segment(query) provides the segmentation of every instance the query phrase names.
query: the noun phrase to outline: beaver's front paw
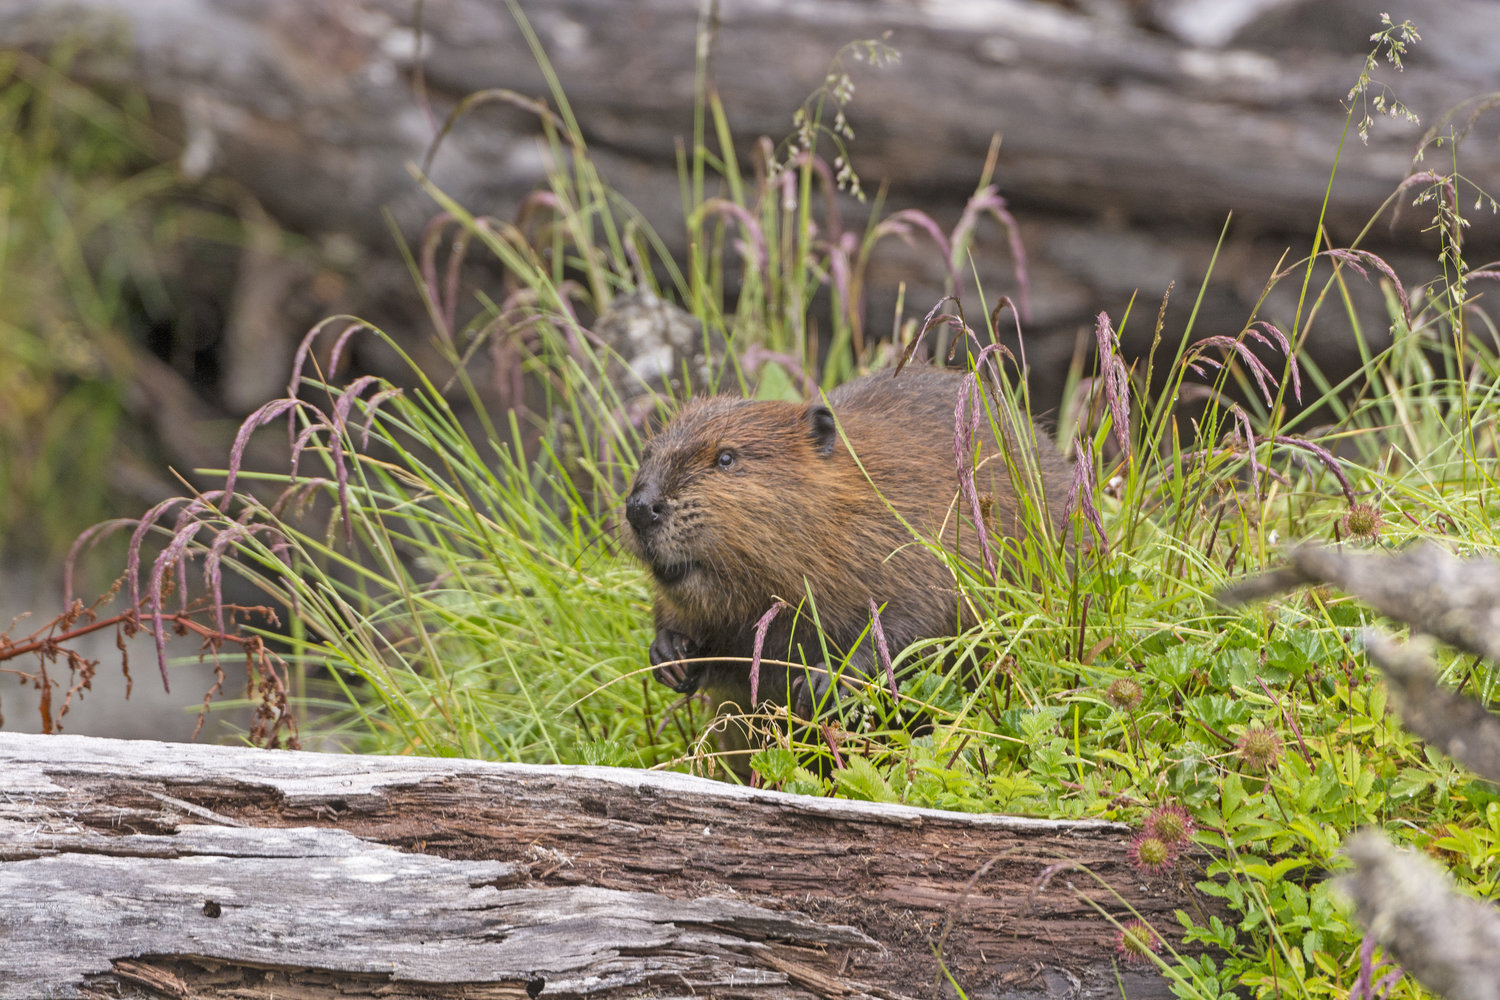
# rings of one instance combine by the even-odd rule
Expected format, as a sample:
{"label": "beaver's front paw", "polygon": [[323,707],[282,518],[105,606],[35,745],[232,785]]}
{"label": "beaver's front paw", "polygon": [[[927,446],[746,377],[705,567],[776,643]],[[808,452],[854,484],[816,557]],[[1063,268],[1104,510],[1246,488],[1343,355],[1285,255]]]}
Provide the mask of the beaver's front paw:
{"label": "beaver's front paw", "polygon": [[704,664],[682,662],[696,656],[700,649],[700,644],[686,635],[667,628],[659,628],[649,650],[649,656],[655,679],[681,694],[691,694],[698,689]]}
{"label": "beaver's front paw", "polygon": [[795,715],[805,720],[813,721],[830,708],[837,708],[840,684],[835,684],[826,664],[820,663],[815,666],[810,666],[795,674],[791,680],[789,706]]}

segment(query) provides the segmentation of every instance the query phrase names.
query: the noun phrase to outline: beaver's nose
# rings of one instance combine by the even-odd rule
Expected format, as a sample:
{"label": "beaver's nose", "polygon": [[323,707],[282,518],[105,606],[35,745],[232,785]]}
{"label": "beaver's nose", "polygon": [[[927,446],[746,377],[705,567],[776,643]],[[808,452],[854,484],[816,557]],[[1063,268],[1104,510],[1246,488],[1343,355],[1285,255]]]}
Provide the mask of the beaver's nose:
{"label": "beaver's nose", "polygon": [[633,492],[628,499],[626,505],[626,517],[638,535],[643,537],[655,528],[661,520],[664,513],[664,505],[655,490],[648,487],[643,487]]}

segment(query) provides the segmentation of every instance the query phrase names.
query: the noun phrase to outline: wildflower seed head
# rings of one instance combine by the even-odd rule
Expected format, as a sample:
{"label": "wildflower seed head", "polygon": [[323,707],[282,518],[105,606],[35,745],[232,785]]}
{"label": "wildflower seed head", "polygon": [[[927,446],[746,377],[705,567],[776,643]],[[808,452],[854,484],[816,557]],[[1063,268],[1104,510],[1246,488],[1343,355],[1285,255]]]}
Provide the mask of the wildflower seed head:
{"label": "wildflower seed head", "polygon": [[1159,951],[1162,943],[1160,938],[1150,926],[1142,920],[1137,919],[1124,924],[1117,937],[1116,952],[1128,963],[1149,963],[1151,954]]}
{"label": "wildflower seed head", "polygon": [[1349,506],[1340,521],[1340,529],[1347,535],[1358,539],[1372,540],[1379,536],[1383,523],[1383,519],[1378,509],[1369,504],[1357,503]]}
{"label": "wildflower seed head", "polygon": [[1151,875],[1161,874],[1173,866],[1176,860],[1176,853],[1173,847],[1160,837],[1148,832],[1139,835],[1132,840],[1129,850],[1129,857],[1132,865],[1143,873]]}
{"label": "wildflower seed head", "polygon": [[1182,806],[1176,803],[1167,803],[1153,810],[1148,816],[1144,826],[1144,833],[1159,839],[1171,847],[1178,848],[1188,843],[1196,828],[1192,818]]}
{"label": "wildflower seed head", "polygon": [[1112,680],[1105,693],[1106,700],[1117,709],[1128,712],[1137,708],[1141,703],[1143,696],[1141,685],[1133,679],[1126,677],[1122,677]]}
{"label": "wildflower seed head", "polygon": [[1276,766],[1282,754],[1282,745],[1279,736],[1272,730],[1255,724],[1247,729],[1237,742],[1236,752],[1245,768],[1250,771],[1260,773],[1268,772]]}

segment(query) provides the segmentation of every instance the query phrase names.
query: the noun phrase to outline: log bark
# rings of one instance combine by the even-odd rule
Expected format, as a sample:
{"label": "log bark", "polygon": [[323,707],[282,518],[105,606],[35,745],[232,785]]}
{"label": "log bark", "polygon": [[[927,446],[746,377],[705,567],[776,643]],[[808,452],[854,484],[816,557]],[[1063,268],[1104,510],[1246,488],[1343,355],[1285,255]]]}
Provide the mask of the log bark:
{"label": "log bark", "polygon": [[1115,931],[1095,908],[1123,916],[1130,907],[1167,933],[1176,909],[1196,907],[1177,877],[1146,880],[1126,865],[1127,827],[1105,822],[982,816],[755,791],[675,773],[326,754],[0,733],[0,997],[622,997],[642,995],[748,997],[923,997],[941,995],[939,959],[970,997],[1166,997],[1171,993],[1154,971],[1114,967]]}

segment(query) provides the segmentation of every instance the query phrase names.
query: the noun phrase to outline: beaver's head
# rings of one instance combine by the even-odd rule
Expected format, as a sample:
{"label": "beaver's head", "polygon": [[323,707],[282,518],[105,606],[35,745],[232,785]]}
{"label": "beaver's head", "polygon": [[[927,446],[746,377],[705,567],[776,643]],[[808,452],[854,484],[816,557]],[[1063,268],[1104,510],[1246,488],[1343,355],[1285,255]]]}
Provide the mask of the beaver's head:
{"label": "beaver's head", "polygon": [[843,542],[832,535],[845,479],[863,480],[843,446],[831,411],[820,403],[769,402],[717,397],[691,401],[645,449],[625,506],[627,546],[651,569],[662,597],[687,614],[705,621],[752,620],[767,608],[772,595],[796,601],[823,548]]}

